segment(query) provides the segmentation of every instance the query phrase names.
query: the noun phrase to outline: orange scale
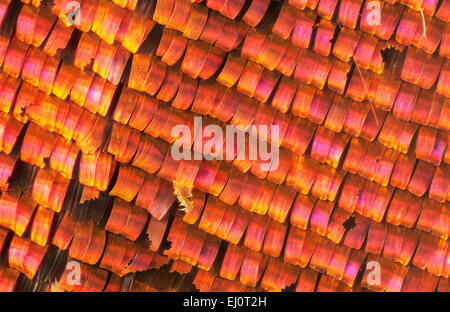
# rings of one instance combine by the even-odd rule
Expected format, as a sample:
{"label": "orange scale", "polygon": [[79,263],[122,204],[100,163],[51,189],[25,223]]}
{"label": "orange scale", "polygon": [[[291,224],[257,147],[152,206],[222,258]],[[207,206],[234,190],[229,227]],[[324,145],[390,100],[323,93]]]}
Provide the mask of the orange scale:
{"label": "orange scale", "polygon": [[427,191],[431,183],[436,167],[431,164],[425,162],[421,160],[419,160],[415,168],[414,172],[408,185],[408,191],[420,197]]}
{"label": "orange scale", "polygon": [[194,187],[194,182],[200,167],[202,160],[186,160],[182,159],[181,162],[176,174],[175,179],[173,182],[182,187],[185,187],[191,189]]}
{"label": "orange scale", "polygon": [[413,172],[416,160],[413,154],[406,155],[402,154],[399,154],[395,163],[392,173],[390,183],[393,186],[402,189],[406,189]]}
{"label": "orange scale", "polygon": [[0,207],[0,224],[6,228],[13,229],[11,230],[15,231],[16,221],[16,217],[18,213],[18,205],[20,194],[19,192],[10,192],[12,193],[3,192],[0,199],[1,204]]}
{"label": "orange scale", "polygon": [[319,1],[318,8],[318,14],[322,17],[328,20],[331,20],[337,5],[338,0],[331,0],[327,1],[321,0],[323,1]]}
{"label": "orange scale", "polygon": [[333,183],[338,183],[339,185],[342,181],[343,176],[339,179],[340,176],[339,171],[324,164],[321,164],[317,171],[317,173],[311,190],[313,195],[322,200],[327,200],[325,199],[334,200],[335,195],[334,191],[335,185],[333,188]]}
{"label": "orange scale", "polygon": [[11,268],[8,267],[0,269],[0,281],[1,279],[0,287],[0,291],[5,292],[13,292],[16,286],[20,274],[21,273]]}
{"label": "orange scale", "polygon": [[121,22],[124,17],[126,11],[117,6],[112,3],[108,3],[107,5],[100,10],[105,10],[102,12],[98,9],[93,22],[91,30],[95,33],[99,35],[99,37],[109,44],[113,44],[120,27]]}
{"label": "orange scale", "polygon": [[390,204],[388,212],[387,211],[386,221],[392,224],[397,226],[401,224],[403,217],[406,213],[411,202],[413,201],[414,197],[411,193],[405,191],[397,190],[394,195]]}
{"label": "orange scale", "polygon": [[152,251],[156,252],[160,247],[164,236],[166,232],[169,219],[169,215],[166,215],[162,220],[158,220],[154,218],[150,218],[146,232],[147,235],[150,242],[149,250]]}
{"label": "orange scale", "polygon": [[425,16],[425,22],[427,26],[425,29],[425,35],[423,29],[416,29],[413,39],[412,44],[429,54],[433,54],[438,46],[441,40],[446,23],[439,20],[430,16]]}
{"label": "orange scale", "polygon": [[409,121],[412,115],[418,94],[419,94],[419,87],[403,82],[398,92],[395,100],[393,112],[395,116],[404,120]]}
{"label": "orange scale", "polygon": [[32,43],[34,28],[35,30],[37,19],[38,19],[39,9],[33,6],[24,5],[22,8],[17,18],[17,23],[16,30],[17,38],[21,41],[27,44],[31,44]]}
{"label": "orange scale", "polygon": [[182,72],[195,79],[197,78],[208,60],[208,56],[209,52],[212,47],[207,43],[201,41],[197,41],[189,40],[187,44],[186,52],[180,67]]}
{"label": "orange scale", "polygon": [[244,38],[246,34],[248,29],[248,25],[247,25],[241,21],[236,22],[235,20],[233,21],[227,19],[223,25],[217,39],[215,43],[215,47],[216,47],[223,51],[228,52],[236,48],[241,43]]}
{"label": "orange scale", "polygon": [[291,117],[287,129],[283,138],[282,146],[292,150],[295,154],[299,155],[303,155],[308,147],[316,129],[316,125],[308,120],[294,117]]}
{"label": "orange scale", "polygon": [[248,61],[245,66],[241,75],[239,81],[237,85],[237,90],[250,97],[254,96],[259,82],[264,69],[264,67],[258,64],[251,61]]}
{"label": "orange scale", "polygon": [[361,249],[362,246],[365,240],[367,235],[369,224],[371,220],[362,216],[355,214],[355,222],[356,226],[347,232],[343,242],[344,245],[350,248],[357,249]]}
{"label": "orange scale", "polygon": [[4,152],[4,153],[9,155],[13,149],[22,130],[25,125],[8,114],[2,113],[0,115],[0,152]]}
{"label": "orange scale", "polygon": [[211,268],[216,258],[220,245],[222,241],[218,238],[214,236],[210,235],[206,235],[206,237],[201,251],[198,259],[197,266],[201,269],[209,271]]}
{"label": "orange scale", "polygon": [[167,65],[158,59],[159,58],[154,57],[151,61],[151,66],[150,64],[149,70],[143,81],[142,86],[140,91],[143,91],[148,94],[152,96],[156,94],[160,88],[165,78],[167,70]]}
{"label": "orange scale", "polygon": [[[78,123],[74,133],[74,139],[81,150],[85,153],[95,153],[102,146],[104,139],[105,131],[107,124],[107,119],[99,115],[94,115],[88,111],[84,111],[80,119],[81,123]],[[91,118],[91,122],[87,122]]]}
{"label": "orange scale", "polygon": [[14,78],[18,78],[23,66],[28,49],[29,46],[18,39],[17,36],[14,36],[9,44],[4,56],[3,65],[3,72],[9,75]]}
{"label": "orange scale", "polygon": [[111,232],[115,234],[120,234],[124,227],[130,214],[131,208],[131,204],[128,203],[118,198],[115,198],[114,201],[111,212],[105,226],[105,230]]}
{"label": "orange scale", "polygon": [[271,1],[265,0],[253,0],[244,15],[242,16],[242,20],[252,27],[256,27],[259,24],[266,13],[268,9],[270,2]]}
{"label": "orange scale", "polygon": [[287,77],[283,76],[280,81],[271,103],[273,107],[274,107],[283,113],[289,112],[291,105],[292,101],[297,90],[298,82],[294,80]]}
{"label": "orange scale", "polygon": [[151,206],[147,208],[147,211],[155,218],[159,220],[163,219],[175,201],[176,198],[174,194],[172,183],[166,181],[162,181],[161,185],[159,189]]}
{"label": "orange scale", "polygon": [[82,292],[102,292],[105,287],[107,280],[108,276],[108,272],[104,270],[96,269],[92,268],[89,273],[87,279],[87,280],[83,287]]}
{"label": "orange scale", "polygon": [[184,216],[183,217],[183,221],[190,224],[195,224],[202,214],[206,199],[206,194],[195,189],[192,192],[192,196],[189,203],[188,207],[186,207]]}
{"label": "orange scale", "polygon": [[312,210],[310,218],[310,229],[323,237],[325,235],[327,230],[327,226],[329,222],[330,217],[334,207],[334,203],[326,201],[319,200],[315,204]]}
{"label": "orange scale", "polygon": [[209,111],[213,104],[217,94],[218,90],[218,85],[210,80],[205,81],[201,80],[198,86],[197,92],[192,105],[191,111],[199,114],[206,115]]}
{"label": "orange scale", "polygon": [[[33,279],[39,269],[49,247],[44,247],[40,246],[28,241],[29,247],[26,255],[23,261],[23,265],[24,269],[21,272],[25,274],[28,279]],[[15,249],[13,244],[14,238],[10,246],[10,255],[12,249]],[[10,266],[11,264],[10,260],[9,262]]]}
{"label": "orange scale", "polygon": [[316,287],[318,276],[318,272],[315,271],[308,268],[305,268],[307,269],[301,271],[296,287],[296,292],[314,292]]}
{"label": "orange scale", "polygon": [[244,256],[246,252],[246,248],[231,244],[228,244],[227,249],[224,256],[219,274],[222,277],[231,280],[235,279],[240,269]]}
{"label": "orange scale", "polygon": [[309,266],[314,270],[321,272],[326,272],[328,265],[333,254],[336,246],[334,243],[327,239],[320,237],[316,245],[313,253],[311,258]]}
{"label": "orange scale", "polygon": [[287,46],[283,40],[273,34],[269,34],[265,41],[266,41],[258,56],[257,61],[259,63],[272,72],[276,68],[283,58],[287,50]]}
{"label": "orange scale", "polygon": [[353,287],[356,278],[358,273],[361,268],[361,266],[367,255],[365,252],[352,249],[345,268],[342,280],[342,282],[346,284],[351,287]]}
{"label": "orange scale", "polygon": [[226,89],[224,96],[217,107],[214,113],[214,117],[218,119],[223,122],[228,122],[235,114],[240,104],[245,99],[244,96],[239,93],[233,89]]}
{"label": "orange scale", "polygon": [[226,240],[234,221],[239,213],[240,213],[240,209],[238,206],[234,205],[235,206],[231,206],[227,207],[221,220],[219,226],[214,234],[216,236],[222,239]]}
{"label": "orange scale", "polygon": [[286,1],[281,8],[281,10],[275,23],[272,28],[272,32],[282,38],[282,39],[287,40],[291,35],[298,12],[298,9],[293,7]]}
{"label": "orange scale", "polygon": [[264,180],[258,178],[251,174],[247,174],[247,178],[242,190],[241,195],[240,193],[238,204],[243,208],[249,211],[254,211],[255,206],[263,188]]}
{"label": "orange scale", "polygon": [[317,27],[313,50],[315,52],[323,56],[328,57],[330,54],[332,46],[331,40],[333,39],[336,28],[336,24],[326,19],[322,18],[319,23],[314,26]]}
{"label": "orange scale", "polygon": [[132,89],[140,91],[144,91],[144,85],[154,58],[154,54],[147,54],[137,53],[133,55],[130,73],[127,86]]}
{"label": "orange scale", "polygon": [[94,227],[91,239],[89,245],[87,253],[85,254],[84,261],[89,264],[93,265],[99,262],[105,248],[106,242],[106,231],[97,227]]}
{"label": "orange scale", "polygon": [[316,71],[319,66],[319,62],[322,57],[309,50],[305,49],[302,53],[298,60],[298,64],[301,63],[302,65],[301,67],[297,66],[294,75],[295,79],[305,84],[309,85],[313,83],[315,76]]}
{"label": "orange scale", "polygon": [[404,45],[408,46],[412,44],[417,28],[421,26],[421,17],[419,12],[415,10],[409,9],[411,8],[406,8],[403,13],[398,25],[398,30],[396,33],[396,41]]}
{"label": "orange scale", "polygon": [[[167,121],[164,127],[161,132],[160,137],[164,140],[169,143],[174,143],[178,146],[186,146],[191,147],[194,142],[196,134],[194,131],[194,119],[195,115],[193,113],[189,112],[184,113],[181,111],[171,108]],[[176,136],[172,134],[172,130],[179,125],[187,126],[190,130],[190,136],[186,135],[185,137],[184,133],[180,133]]]}
{"label": "orange scale", "polygon": [[443,266],[443,262],[446,257],[446,252],[448,248],[448,242],[440,239],[430,234],[424,233],[421,237],[414,256],[412,263],[417,267],[422,270],[426,270],[431,273],[440,276],[442,273]]}
{"label": "orange scale", "polygon": [[[361,31],[357,30],[350,29],[346,27],[341,28],[339,33],[335,44],[332,51],[333,55],[347,64],[350,60],[357,47],[359,40],[361,36]],[[319,5],[320,7],[320,2]]]}
{"label": "orange scale", "polygon": [[23,273],[25,272],[24,262],[32,242],[28,240],[15,235],[13,235],[9,248],[8,253],[8,263],[10,267],[15,269]]}
{"label": "orange scale", "polygon": [[365,251],[374,254],[381,254],[381,253],[383,249],[386,237],[387,225],[384,223],[374,222],[376,221],[371,220],[368,232],[366,245],[365,247]]}
{"label": "orange scale", "polygon": [[172,181],[175,179],[177,171],[180,165],[181,161],[179,160],[174,159],[170,150],[168,150],[163,164],[158,173],[157,176],[168,181]]}
{"label": "orange scale", "polygon": [[218,82],[228,87],[232,87],[236,83],[240,76],[246,63],[246,59],[242,57],[237,54],[232,52],[228,54],[224,66],[221,71],[217,78],[217,82]]}
{"label": "orange scale", "polygon": [[[123,29],[122,45],[127,49],[133,53],[136,53],[139,48],[152,30],[156,22],[144,17],[146,16],[137,10],[133,11],[128,24],[125,31]],[[118,38],[121,34],[121,29],[119,29]]]}
{"label": "orange scale", "polygon": [[[307,232],[300,229],[296,227],[290,227],[289,232],[287,239],[283,258],[285,263],[289,263],[295,265],[301,265],[301,256],[303,245],[305,242],[306,234]],[[307,263],[304,263],[305,267]]]}
{"label": "orange scale", "polygon": [[356,175],[348,175],[344,182],[343,188],[339,200],[339,207],[351,213],[354,211],[358,204],[359,196],[360,198],[360,193],[363,189],[365,181],[364,179]]}
{"label": "orange scale", "polygon": [[435,146],[438,132],[436,129],[428,127],[421,126],[418,131],[416,146],[416,158],[425,161],[434,163],[435,165],[439,165],[440,158],[438,163],[435,163],[432,161],[432,153]]}
{"label": "orange scale", "polygon": [[330,90],[336,92],[340,94],[344,94],[344,92],[347,82],[348,75],[351,69],[350,63],[346,63],[336,60],[331,67],[328,77],[327,81],[327,85]]}
{"label": "orange scale", "polygon": [[144,182],[146,174],[142,170],[135,168],[131,166],[120,165],[117,180],[110,192],[110,196],[117,196],[129,202],[135,198],[141,187]]}
{"label": "orange scale", "polygon": [[300,156],[293,162],[286,179],[286,184],[301,192],[302,194],[307,195],[310,191],[316,177],[319,164],[315,161],[311,159]]}
{"label": "orange scale", "polygon": [[115,156],[116,160],[119,162],[126,163],[132,160],[138,148],[140,142],[141,134],[137,131],[126,126],[116,123],[114,123],[107,151]]}
{"label": "orange scale", "polygon": [[285,76],[290,77],[294,72],[298,59],[299,59],[302,52],[302,49],[296,46],[292,45],[288,45],[287,48],[286,52],[276,67],[277,71],[278,71]]}
{"label": "orange scale", "polygon": [[254,214],[251,218],[248,225],[244,241],[244,246],[254,251],[258,252],[262,249],[264,238],[271,218],[262,215]]}
{"label": "orange scale", "polygon": [[125,87],[122,91],[116,108],[113,115],[113,119],[118,122],[122,124],[128,124],[132,114],[135,109],[135,107],[140,100],[142,100],[142,97],[140,93],[132,89]]}
{"label": "orange scale", "polygon": [[14,158],[6,155],[4,153],[0,153],[0,190],[7,190],[9,186],[9,181],[12,174],[15,166],[17,162],[17,158],[15,156]]}
{"label": "orange scale", "polygon": [[230,121],[230,124],[236,128],[244,130],[248,130],[251,125],[252,125],[254,120],[255,120],[259,105],[260,105],[256,100],[243,96],[242,97],[242,101],[238,105],[237,109]]}
{"label": "orange scale", "polygon": [[67,27],[61,20],[57,20],[42,50],[51,57],[55,56],[58,52],[66,47],[72,34],[74,27]]}
{"label": "orange scale", "polygon": [[205,270],[201,269],[199,269],[196,274],[193,281],[193,285],[200,291],[206,292],[210,290],[214,281],[216,278],[216,276],[209,272]]}
{"label": "orange scale", "polygon": [[404,279],[401,291],[404,292],[431,292],[435,291],[438,283],[438,278],[426,272],[421,270],[414,267],[411,267],[408,271]]}
{"label": "orange scale", "polygon": [[179,109],[184,110],[188,109],[191,105],[196,95],[197,91],[198,85],[197,81],[193,79],[186,75],[182,75],[182,80],[180,86],[176,95],[172,102],[172,107]]}
{"label": "orange scale", "polygon": [[264,183],[263,188],[261,192],[261,195],[259,196],[258,201],[253,211],[259,214],[266,214],[268,209],[271,204],[277,185],[276,184],[266,180]]}
{"label": "orange scale", "polygon": [[[62,132],[62,129],[59,129],[58,126],[62,126],[57,121],[64,123],[59,117],[59,110],[70,107],[66,103],[46,95],[42,93],[38,93],[38,95],[34,103],[33,103],[27,107],[25,113],[27,117],[33,121],[39,126],[49,131],[54,132],[52,131]],[[70,116],[63,116],[66,120]]]}
{"label": "orange scale", "polygon": [[261,278],[264,271],[267,265],[268,257],[261,253],[252,251],[252,250],[246,248],[244,257],[241,265],[239,279],[240,283],[250,287],[255,287],[258,282]]}
{"label": "orange scale", "polygon": [[233,244],[237,244],[240,242],[243,235],[248,225],[249,221],[251,217],[251,213],[248,212],[244,210],[239,210],[237,215],[236,216],[225,239],[229,242]]}
{"label": "orange scale", "polygon": [[63,217],[57,226],[54,234],[52,240],[52,244],[58,247],[59,249],[66,250],[71,242],[75,232],[76,226],[76,220],[72,219],[70,211],[66,211]]}
{"label": "orange scale", "polygon": [[147,222],[148,218],[148,214],[146,210],[131,204],[129,214],[127,218],[126,222],[120,233],[129,240],[134,241],[139,237],[143,230]]}
{"label": "orange scale", "polygon": [[94,229],[95,225],[92,221],[89,221],[84,223],[78,222],[76,224],[76,228],[75,232],[69,251],[69,256],[79,260],[85,260],[85,257],[89,250],[89,246],[92,239]]}
{"label": "orange scale", "polygon": [[116,50],[113,59],[112,63],[107,79],[109,81],[114,85],[118,85],[120,81],[126,65],[128,61],[130,54],[130,52],[121,45],[119,45]]}
{"label": "orange scale", "polygon": [[160,169],[164,162],[166,154],[167,154],[168,146],[165,142],[154,140],[151,136],[143,135],[140,142],[136,153],[133,160],[132,165],[142,169],[149,173],[153,174]]}
{"label": "orange scale", "polygon": [[167,28],[171,29],[175,29],[179,31],[183,32],[185,28],[188,21],[192,4],[191,2],[179,0],[175,0],[174,2],[173,9],[168,19],[166,24],[165,24]]}
{"label": "orange scale", "polygon": [[219,201],[215,198],[208,198],[202,217],[199,224],[200,229],[204,230],[206,232],[211,234],[215,234],[217,230],[218,230],[220,226],[226,211],[228,207],[227,205]]}
{"label": "orange scale", "polygon": [[120,264],[123,258],[125,258],[125,254],[127,250],[127,240],[120,236],[112,234],[108,234],[108,238],[103,256],[100,263],[100,268],[106,269],[113,272],[118,273]]}
{"label": "orange scale", "polygon": [[379,143],[369,144],[368,145],[358,171],[359,175],[371,181],[374,181],[378,170],[382,165],[383,154],[387,151],[389,152],[389,149],[387,149]]}
{"label": "orange scale", "polygon": [[171,67],[167,69],[167,73],[156,97],[158,99],[156,100],[161,100],[165,102],[169,102],[176,94],[180,86],[182,77],[182,73],[177,70]]}
{"label": "orange scale", "polygon": [[187,234],[184,245],[182,251],[180,255],[180,260],[185,262],[191,265],[196,265],[204,243],[207,234],[204,232],[195,228],[191,228]]}
{"label": "orange scale", "polygon": [[297,193],[294,189],[285,185],[279,185],[275,191],[272,199],[271,200],[268,212],[268,215],[276,221],[283,223],[286,219],[287,216],[296,197]]}
{"label": "orange scale", "polygon": [[264,240],[263,250],[264,254],[274,257],[279,257],[283,248],[287,229],[287,225],[276,221],[271,219],[269,223],[267,228],[266,233]]}
{"label": "orange scale", "polygon": [[442,203],[444,203],[447,198],[449,198],[450,186],[450,174],[449,167],[446,163],[437,168],[432,181],[429,192],[429,197]]}
{"label": "orange scale", "polygon": [[416,226],[416,228],[425,232],[430,232],[433,228],[439,221],[440,216],[441,206],[438,202],[427,198],[425,198],[421,206],[421,211]]}
{"label": "orange scale", "polygon": [[31,219],[35,213],[35,211],[37,204],[32,200],[30,196],[26,195],[22,195],[17,203],[17,206],[15,215],[14,228],[12,229],[18,236],[22,236],[27,229],[30,224]]}
{"label": "orange scale", "polygon": [[152,98],[144,94],[141,94],[132,112],[129,122],[130,127],[142,131],[147,127],[153,118],[157,110],[158,110],[159,102]]}
{"label": "orange scale", "polygon": [[447,58],[449,58],[450,54],[450,27],[447,23],[443,31],[441,42],[439,53],[440,56]]}
{"label": "orange scale", "polygon": [[352,217],[350,213],[342,209],[338,208],[336,208],[333,212],[327,227],[326,237],[330,240],[337,244],[339,244],[344,236],[346,230],[343,225],[344,223]]}
{"label": "orange scale", "polygon": [[277,71],[270,71],[264,68],[258,81],[254,95],[255,100],[260,101],[258,102],[264,103],[268,101],[274,90],[280,78],[281,74]]}
{"label": "orange scale", "polygon": [[256,61],[265,43],[265,35],[253,28],[250,28],[246,35],[243,46],[241,52],[241,56],[246,58],[252,61]]}
{"label": "orange scale", "polygon": [[198,40],[202,32],[206,25],[208,17],[209,10],[204,6],[196,4],[192,4],[190,12],[189,17],[185,25],[183,32],[183,36],[189,39]]}
{"label": "orange scale", "polygon": [[28,82],[32,85],[36,87],[38,86],[39,82],[40,75],[42,71],[46,59],[46,55],[43,51],[38,48],[30,47],[25,57],[23,64],[21,76],[23,80]]}
{"label": "orange scale", "polygon": [[329,107],[333,100],[334,93],[330,92],[325,92],[320,90],[316,90],[314,97],[309,108],[307,118],[313,122],[317,124],[322,124],[327,114]]}
{"label": "orange scale", "polygon": [[[225,168],[224,175],[223,174],[224,179],[220,179],[220,181],[224,181],[222,189],[222,192],[216,192],[220,194],[219,199],[225,203],[229,205],[235,204],[242,192],[247,179],[248,175],[243,174],[240,170],[235,167],[231,167],[230,169]],[[222,176],[217,174],[215,180],[215,181]],[[227,175],[225,180],[225,171]],[[220,167],[219,168],[219,172],[221,172]],[[219,184],[222,185],[222,183]]]}
{"label": "orange scale", "polygon": [[344,0],[341,4],[339,8],[338,15],[338,21],[344,26],[354,29],[359,18],[359,14],[362,3],[362,0]]}

